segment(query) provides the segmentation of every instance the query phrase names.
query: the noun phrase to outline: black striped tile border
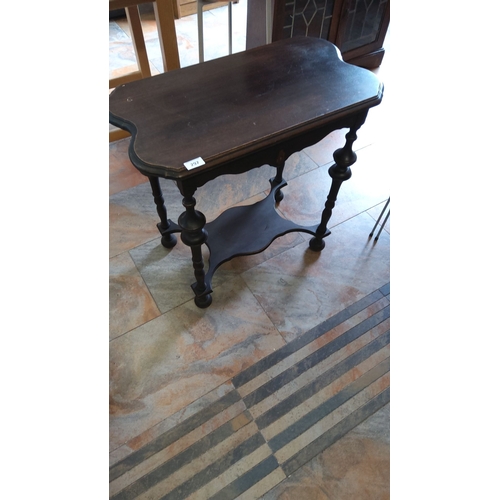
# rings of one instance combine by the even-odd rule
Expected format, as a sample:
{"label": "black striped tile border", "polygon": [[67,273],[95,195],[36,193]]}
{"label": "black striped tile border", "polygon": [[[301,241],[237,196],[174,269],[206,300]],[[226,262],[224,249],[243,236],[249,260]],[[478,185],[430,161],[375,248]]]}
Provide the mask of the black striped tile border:
{"label": "black striped tile border", "polygon": [[201,425],[234,403],[241,399],[237,391],[233,390],[205,409],[187,419],[179,425],[164,433],[154,440],[114,465],[110,469],[110,482],[119,477],[159,451],[173,443],[197,427]]}
{"label": "black striped tile border", "polygon": [[268,426],[317,392],[366,359],[380,349],[389,343],[389,331],[384,334],[336,365],[309,384],[303,388],[297,391],[287,398],[262,415],[256,418],[256,422],[260,429]]}
{"label": "black striped tile border", "polygon": [[334,328],[361,311],[379,300],[387,294],[382,292],[382,288],[389,287],[387,285],[366,296],[307,332],[303,334],[276,351],[259,361],[236,376],[232,380],[235,387],[238,388],[251,380],[272,366],[289,356],[328,331]]}
{"label": "black striped tile border", "polygon": [[232,500],[247,490],[252,486],[275,470],[279,465],[276,459],[272,454],[264,460],[224,488],[215,495],[211,497],[211,500]]}
{"label": "black striped tile border", "polygon": [[269,440],[268,444],[273,452],[283,447],[314,424],[346,402],[379,378],[389,371],[389,358],[386,359],[354,381],[345,388],[300,419],[283,431]]}
{"label": "black striped tile border", "polygon": [[165,496],[161,497],[162,500],[179,500],[185,498],[213,479],[217,478],[219,475],[235,463],[243,459],[245,455],[249,454],[260,446],[265,444],[265,440],[261,434],[257,433],[252,436],[199,473],[194,476]]}
{"label": "black striped tile border", "polygon": [[[111,498],[118,500],[130,500],[145,492],[160,481],[166,478],[184,466],[188,464],[197,457],[209,451],[215,446],[226,439],[235,432],[235,427],[233,422],[241,416],[232,419],[204,437],[191,446],[186,449],[175,456],[175,460],[169,460],[162,465],[140,479]],[[247,410],[244,414],[247,418],[247,422],[253,420]]]}
{"label": "black striped tile border", "polygon": [[361,336],[389,317],[389,306],[378,312],[330,342],[323,347],[280,374],[243,399],[248,408],[252,407],[294,379],[348,344]]}
{"label": "black striped tile border", "polygon": [[[192,495],[195,499],[233,500],[246,492],[262,495],[386,405],[389,401],[388,377],[390,366],[389,353],[390,333],[388,324],[390,287],[388,283],[256,363],[233,378],[233,389],[226,394],[110,467],[110,482],[116,486],[112,500],[148,499],[179,500]],[[363,311],[366,318],[307,355],[295,362],[293,356],[303,348]],[[249,393],[240,394],[239,389],[262,374],[271,378]],[[195,439],[187,434],[203,430],[202,426],[217,417],[219,426]],[[187,436],[191,440],[170,456],[159,453]],[[290,356],[287,366],[271,376],[265,373]],[[256,417],[253,408],[270,398],[269,405]],[[293,382],[307,373],[310,381],[296,387]],[[272,397],[284,387],[290,393],[277,400]],[[345,347],[355,351],[338,357],[334,356]],[[172,475],[177,481],[164,490]],[[324,425],[318,438],[315,433],[319,424]],[[321,373],[310,371],[322,363]],[[357,369],[356,378],[347,373]],[[314,406],[307,401],[315,396]],[[192,463],[199,464],[189,472]],[[303,440],[309,430],[310,438]]]}
{"label": "black striped tile border", "polygon": [[301,450],[288,460],[282,464],[282,468],[287,476],[291,475],[293,472],[344,436],[351,430],[375,413],[389,402],[389,389],[385,389],[366,404],[356,410],[336,425],[319,437],[309,445]]}

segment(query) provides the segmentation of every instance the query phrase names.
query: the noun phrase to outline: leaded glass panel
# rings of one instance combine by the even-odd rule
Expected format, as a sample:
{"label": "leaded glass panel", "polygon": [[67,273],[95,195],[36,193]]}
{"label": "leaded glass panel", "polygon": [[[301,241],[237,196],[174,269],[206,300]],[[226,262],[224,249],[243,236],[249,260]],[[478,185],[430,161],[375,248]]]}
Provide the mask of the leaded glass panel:
{"label": "leaded glass panel", "polygon": [[346,52],[376,41],[380,28],[385,9],[387,5],[387,0],[349,0],[344,8],[347,10],[347,15],[340,48],[342,52]]}
{"label": "leaded glass panel", "polygon": [[335,0],[287,0],[285,6],[284,37],[290,37],[302,35],[327,39],[333,11],[334,3]]}

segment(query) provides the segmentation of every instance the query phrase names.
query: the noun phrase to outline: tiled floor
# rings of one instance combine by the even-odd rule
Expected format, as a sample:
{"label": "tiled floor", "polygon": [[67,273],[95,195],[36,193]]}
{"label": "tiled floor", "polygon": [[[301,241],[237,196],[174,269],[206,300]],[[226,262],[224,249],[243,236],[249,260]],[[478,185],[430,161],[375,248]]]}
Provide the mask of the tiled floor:
{"label": "tiled floor", "polygon": [[[307,236],[296,232],[279,239],[260,255],[235,259],[223,265],[214,276],[213,304],[203,311],[195,306],[190,285],[193,281],[190,251],[180,242],[171,250],[163,248],[156,228],[157,216],[148,181],[134,169],[127,157],[128,139],[110,144],[110,497],[118,499],[209,499],[389,499],[389,222],[376,244],[368,236],[389,194],[389,168],[385,161],[384,134],[390,91],[387,80],[390,52],[378,72],[387,84],[384,102],[370,112],[355,144],[358,157],[351,179],[343,185],[329,226],[332,231],[321,254],[309,251]],[[334,150],[343,145],[345,131],[338,131],[287,160],[285,197],[278,208],[283,215],[305,225],[318,222],[328,188],[328,170]],[[268,165],[244,175],[221,177],[196,191],[197,207],[211,220],[226,208],[239,203],[250,203],[263,197],[273,170]],[[224,54],[226,12],[221,9],[205,12],[207,60]],[[176,21],[181,66],[197,63],[196,15]],[[121,20],[110,22],[110,72],[119,73],[129,62],[128,40]],[[181,198],[173,182],[162,183],[170,218],[176,220],[182,211]],[[236,50],[244,49],[244,1],[235,5]],[[149,44],[153,50],[152,64],[161,72],[153,28],[149,29]]]}

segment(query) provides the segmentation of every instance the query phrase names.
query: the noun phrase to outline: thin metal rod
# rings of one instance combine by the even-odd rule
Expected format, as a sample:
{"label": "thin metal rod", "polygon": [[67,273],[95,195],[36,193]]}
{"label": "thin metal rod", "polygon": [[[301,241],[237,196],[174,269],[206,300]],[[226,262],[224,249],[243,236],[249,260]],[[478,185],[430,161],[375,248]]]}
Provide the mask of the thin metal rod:
{"label": "thin metal rod", "polygon": [[389,204],[390,200],[390,196],[384,205],[383,209],[380,214],[370,234],[369,233],[369,237],[372,237],[374,232],[382,217]]}
{"label": "thin metal rod", "polygon": [[272,10],[272,4],[271,0],[266,0],[266,44],[267,44],[271,43],[272,39],[272,19],[273,15]]}
{"label": "thin metal rod", "polygon": [[202,0],[197,0],[197,16],[198,28],[199,50],[199,63],[204,62],[204,51],[203,28],[203,4]]}
{"label": "thin metal rod", "polygon": [[229,37],[229,54],[232,54],[232,0],[230,0],[228,6],[228,21],[229,27],[228,25]]}
{"label": "thin metal rod", "polygon": [[384,220],[374,241],[377,241],[388,219],[390,214],[390,210],[389,210]]}

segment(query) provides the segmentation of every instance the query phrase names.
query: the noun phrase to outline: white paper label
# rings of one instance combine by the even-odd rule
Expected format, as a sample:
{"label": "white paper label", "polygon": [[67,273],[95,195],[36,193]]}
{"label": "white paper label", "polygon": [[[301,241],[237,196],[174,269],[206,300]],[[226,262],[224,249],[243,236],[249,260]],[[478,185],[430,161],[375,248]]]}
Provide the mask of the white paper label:
{"label": "white paper label", "polygon": [[205,163],[201,157],[199,157],[197,158],[192,160],[184,163],[185,167],[189,170],[199,167],[205,164]]}

